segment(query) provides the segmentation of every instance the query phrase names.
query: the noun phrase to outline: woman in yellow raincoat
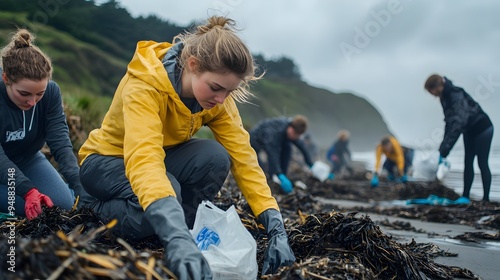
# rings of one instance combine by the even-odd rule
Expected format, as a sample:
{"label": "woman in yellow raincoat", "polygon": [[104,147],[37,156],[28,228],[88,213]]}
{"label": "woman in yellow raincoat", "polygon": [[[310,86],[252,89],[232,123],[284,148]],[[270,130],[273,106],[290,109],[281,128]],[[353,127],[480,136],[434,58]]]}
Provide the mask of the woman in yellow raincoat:
{"label": "woman in yellow raincoat", "polygon": [[[276,200],[272,195],[264,174],[258,163],[256,154],[250,145],[249,136],[242,123],[235,101],[244,101],[251,96],[247,83],[256,79],[254,62],[251,53],[232,28],[234,21],[223,17],[211,17],[205,25],[198,26],[195,31],[182,34],[174,38],[174,44],[149,41],[141,41],[116,91],[111,105],[99,129],[93,130],[79,152],[81,163],[81,178],[84,188],[97,200],[89,205],[105,220],[118,219],[117,233],[132,238],[141,238],[156,234],[165,246],[165,262],[180,279],[200,279],[211,278],[210,269],[188,231],[193,223],[197,207],[202,200],[210,200],[218,193],[230,169],[252,210],[266,228],[270,241],[262,273],[274,272],[279,266],[291,264],[295,258],[288,244],[288,239]],[[192,137],[204,124],[212,130],[216,140],[196,139]]]}

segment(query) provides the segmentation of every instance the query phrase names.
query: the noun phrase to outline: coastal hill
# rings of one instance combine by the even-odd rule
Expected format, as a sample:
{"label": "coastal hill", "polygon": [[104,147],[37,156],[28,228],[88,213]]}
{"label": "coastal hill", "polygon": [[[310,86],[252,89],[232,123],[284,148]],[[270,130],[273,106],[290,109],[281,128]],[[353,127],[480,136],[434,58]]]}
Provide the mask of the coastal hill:
{"label": "coastal hill", "polygon": [[[133,54],[136,42],[140,40],[171,41],[175,35],[191,27],[195,22],[187,26],[180,26],[163,19],[153,16],[134,18],[114,0],[98,5],[94,1],[74,0],[51,6],[43,6],[44,2],[25,0],[1,0],[0,5],[0,45],[5,46],[10,35],[18,28],[26,28],[37,36],[36,44],[52,58],[54,66],[54,79],[61,87],[65,104],[72,113],[82,116],[83,127],[87,131],[99,126],[101,120],[109,105],[116,86],[126,70],[126,66]],[[337,93],[309,85],[302,78],[298,67],[291,59],[286,57],[267,59],[261,54],[255,54],[256,61],[266,73],[263,79],[251,86],[256,98],[251,100],[252,104],[240,104],[239,107],[245,126],[250,127],[260,120],[270,117],[300,114],[307,116],[310,122],[310,131],[313,139],[321,149],[326,149],[334,140],[339,129],[347,129],[352,133],[351,148],[356,151],[372,150],[382,136],[391,133],[380,113],[365,99],[347,92]]]}

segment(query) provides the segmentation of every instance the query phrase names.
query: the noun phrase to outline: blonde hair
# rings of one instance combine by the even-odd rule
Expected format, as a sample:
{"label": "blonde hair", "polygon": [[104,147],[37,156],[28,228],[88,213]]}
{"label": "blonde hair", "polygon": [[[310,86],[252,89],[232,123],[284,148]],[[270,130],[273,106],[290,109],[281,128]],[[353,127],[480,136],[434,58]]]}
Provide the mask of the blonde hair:
{"label": "blonde hair", "polygon": [[51,78],[52,70],[51,60],[37,47],[33,43],[35,37],[30,32],[25,29],[19,29],[12,37],[10,43],[1,50],[1,67],[10,82],[16,82],[23,79],[37,80],[37,81]]}
{"label": "blonde hair", "polygon": [[193,57],[197,59],[198,63],[197,71],[202,72],[211,71],[209,72],[224,73],[231,72],[243,80],[239,87],[231,92],[231,96],[238,102],[248,102],[253,95],[249,90],[249,83],[260,79],[262,75],[256,77],[256,66],[249,50],[239,37],[235,34],[235,22],[231,19],[218,16],[213,16],[208,19],[206,24],[198,26],[193,32],[187,32],[174,37],[174,42],[181,41],[184,45],[179,61],[182,68],[186,65],[188,58]]}
{"label": "blonde hair", "polygon": [[350,136],[350,132],[347,130],[340,130],[337,134],[337,138],[340,140],[344,141],[348,140]]}

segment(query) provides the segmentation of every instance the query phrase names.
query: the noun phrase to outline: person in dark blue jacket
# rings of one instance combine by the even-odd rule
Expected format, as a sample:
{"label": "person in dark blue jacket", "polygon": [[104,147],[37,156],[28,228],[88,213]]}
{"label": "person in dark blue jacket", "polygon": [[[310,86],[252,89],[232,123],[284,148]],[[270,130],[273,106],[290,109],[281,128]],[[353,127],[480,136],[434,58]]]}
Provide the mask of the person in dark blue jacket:
{"label": "person in dark blue jacket", "polygon": [[470,191],[474,177],[473,161],[476,156],[481,173],[483,185],[483,201],[489,201],[489,195],[491,184],[491,174],[488,162],[492,139],[494,130],[493,125],[490,119],[477,102],[462,88],[455,86],[449,79],[436,74],[429,76],[425,83],[425,89],[434,96],[439,97],[445,116],[445,126],[444,137],[439,149],[440,155],[439,163],[443,162],[449,154],[461,134],[463,134],[463,138],[465,151],[464,170],[464,188],[462,197],[458,199],[464,202],[470,202]]}
{"label": "person in dark blue jacket", "polygon": [[345,167],[349,174],[349,177],[353,175],[354,171],[351,165],[351,153],[349,147],[349,143],[350,135],[349,131],[345,130],[340,130],[337,135],[337,140],[335,141],[327,152],[326,156],[332,167],[328,179],[334,179],[336,174],[337,174]]}
{"label": "person in dark blue jacket", "polygon": [[[269,176],[277,175],[281,182],[281,187],[284,192],[288,193],[292,191],[293,185],[286,175],[291,157],[292,151],[292,143],[300,150],[304,157],[304,160],[310,168],[313,164],[308,151],[300,137],[306,132],[308,122],[306,116],[298,115],[292,119],[283,117],[272,118],[264,120],[256,124],[250,131],[250,143],[258,155],[260,151],[265,151],[267,158],[267,172]],[[266,170],[263,163],[259,160],[259,164]]]}
{"label": "person in dark blue jacket", "polygon": [[[33,35],[26,30],[21,29],[12,38],[11,42],[1,52],[2,66],[0,86],[0,211],[19,216],[25,216],[29,219],[33,219],[42,212],[42,206],[51,207],[55,205],[67,210],[71,209],[75,201],[75,195],[86,193],[83,189],[79,176],[79,169],[70,138],[59,87],[55,82],[51,81],[52,66],[49,58],[32,43]],[[40,151],[46,142],[58,165],[59,173]],[[60,174],[64,176],[65,182]]]}

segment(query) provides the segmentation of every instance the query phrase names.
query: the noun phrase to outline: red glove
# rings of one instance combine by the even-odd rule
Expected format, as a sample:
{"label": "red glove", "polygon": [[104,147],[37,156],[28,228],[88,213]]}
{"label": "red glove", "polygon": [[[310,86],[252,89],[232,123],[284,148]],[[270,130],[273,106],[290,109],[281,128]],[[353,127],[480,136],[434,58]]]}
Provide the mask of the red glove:
{"label": "red glove", "polygon": [[40,214],[42,213],[42,203],[50,208],[54,205],[51,199],[47,196],[40,193],[37,189],[33,188],[24,196],[25,204],[25,213],[28,220],[31,220],[35,218]]}

